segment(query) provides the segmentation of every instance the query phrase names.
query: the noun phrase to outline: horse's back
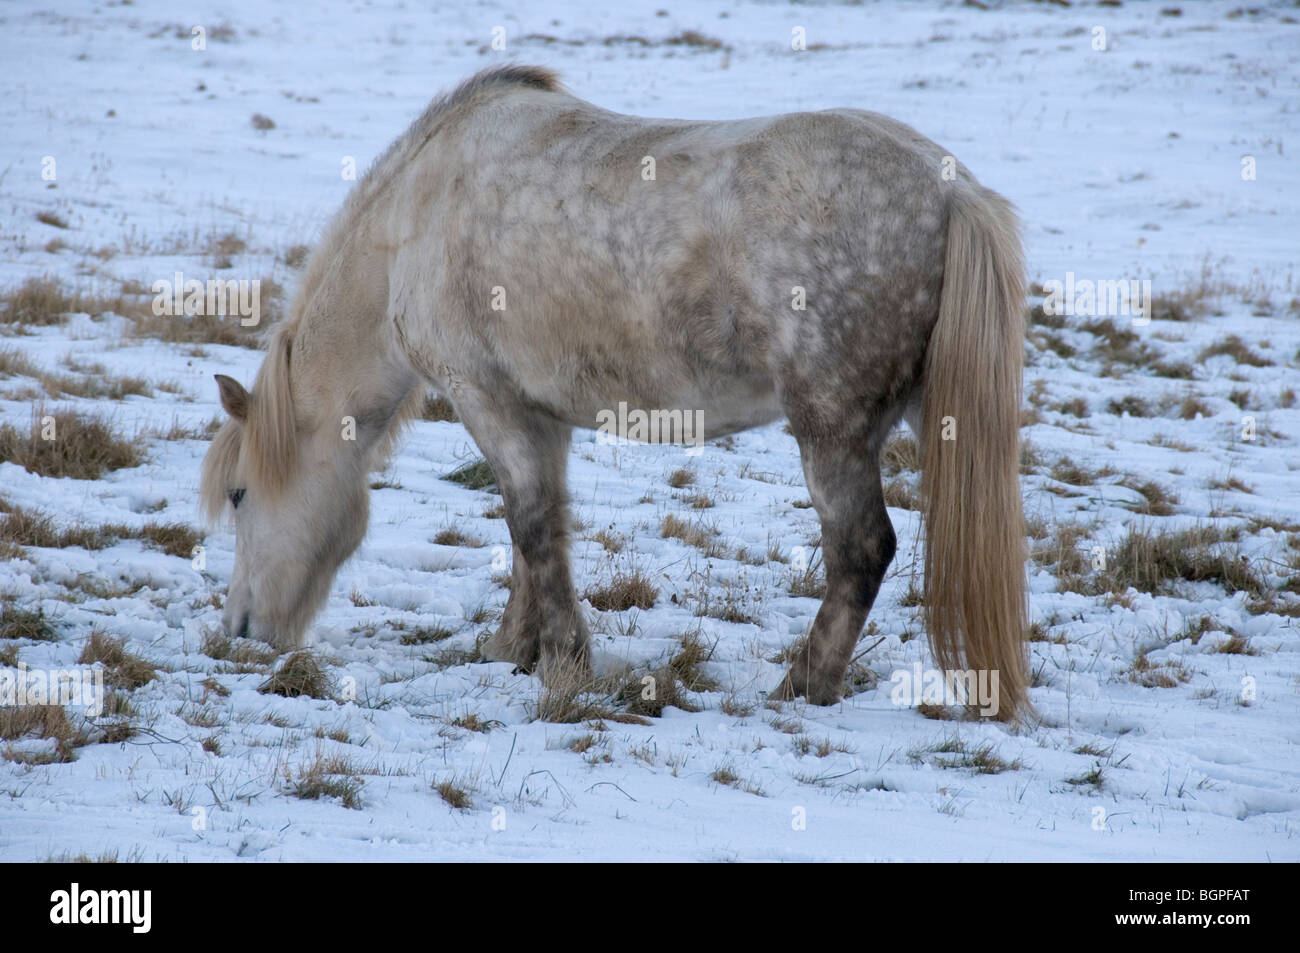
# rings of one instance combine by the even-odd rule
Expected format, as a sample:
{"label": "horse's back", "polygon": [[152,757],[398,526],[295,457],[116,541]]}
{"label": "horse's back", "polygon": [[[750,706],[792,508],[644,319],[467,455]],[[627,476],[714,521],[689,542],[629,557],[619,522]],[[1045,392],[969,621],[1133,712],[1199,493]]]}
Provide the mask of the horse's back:
{"label": "horse's back", "polygon": [[[563,92],[518,87],[484,98],[418,155],[405,190],[423,197],[400,213],[447,265],[431,298],[453,305],[440,320],[461,324],[441,347],[483,350],[549,404],[581,419],[621,398],[640,406],[717,406],[727,430],[778,416],[775,380],[780,374],[863,364],[880,355],[883,338],[902,341],[894,363],[916,363],[937,313],[946,219],[938,146],[902,124],[870,112],[838,110],[716,122],[648,119],[609,112]],[[495,308],[491,288],[504,290],[504,307]]]}

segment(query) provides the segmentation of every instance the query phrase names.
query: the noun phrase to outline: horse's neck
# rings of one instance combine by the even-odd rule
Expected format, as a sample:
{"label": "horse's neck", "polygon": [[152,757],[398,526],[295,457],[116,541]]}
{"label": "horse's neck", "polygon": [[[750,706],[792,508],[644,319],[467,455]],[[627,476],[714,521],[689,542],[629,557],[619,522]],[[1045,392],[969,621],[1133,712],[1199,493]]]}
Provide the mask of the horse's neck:
{"label": "horse's neck", "polygon": [[317,301],[310,302],[296,328],[293,367],[295,390],[301,389],[321,414],[340,417],[338,421],[323,420],[318,423],[347,427],[346,416],[355,422],[359,447],[367,447],[387,437],[420,379],[394,338],[394,331],[386,316],[387,283],[374,281],[375,271],[360,271],[355,277],[335,274],[314,291]]}

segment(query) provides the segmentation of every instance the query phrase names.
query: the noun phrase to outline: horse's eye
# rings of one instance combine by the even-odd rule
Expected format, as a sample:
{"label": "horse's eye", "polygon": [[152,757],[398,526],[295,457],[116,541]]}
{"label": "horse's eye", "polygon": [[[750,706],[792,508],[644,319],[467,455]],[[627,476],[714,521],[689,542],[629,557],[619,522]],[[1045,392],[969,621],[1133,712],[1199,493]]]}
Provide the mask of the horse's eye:
{"label": "horse's eye", "polygon": [[232,507],[237,509],[245,493],[245,489],[240,489],[236,489],[229,492],[229,497]]}

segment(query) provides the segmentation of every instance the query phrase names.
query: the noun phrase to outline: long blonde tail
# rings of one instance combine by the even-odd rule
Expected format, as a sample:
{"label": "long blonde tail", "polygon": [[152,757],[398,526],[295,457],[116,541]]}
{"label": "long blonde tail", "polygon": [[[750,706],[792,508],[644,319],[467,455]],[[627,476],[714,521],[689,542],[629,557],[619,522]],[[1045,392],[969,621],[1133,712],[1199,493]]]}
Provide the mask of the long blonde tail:
{"label": "long blonde tail", "polygon": [[998,718],[1013,721],[1027,700],[1025,542],[1019,479],[1019,422],[1022,380],[1025,286],[1023,253],[1014,209],[1004,198],[975,185],[955,190],[950,208],[944,276],[938,321],[928,345],[923,400],[923,489],[927,504],[924,596],[925,616],[935,659],[943,670],[971,671],[997,675]]}

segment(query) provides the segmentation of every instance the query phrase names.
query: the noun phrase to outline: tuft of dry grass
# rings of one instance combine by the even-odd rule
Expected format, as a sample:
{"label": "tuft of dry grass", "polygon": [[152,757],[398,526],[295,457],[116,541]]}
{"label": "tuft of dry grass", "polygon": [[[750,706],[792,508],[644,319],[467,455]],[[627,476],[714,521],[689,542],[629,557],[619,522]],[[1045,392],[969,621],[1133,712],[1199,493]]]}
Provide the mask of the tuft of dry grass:
{"label": "tuft of dry grass", "polygon": [[1076,397],[1066,401],[1062,402],[1057,409],[1061,414],[1068,414],[1077,418],[1085,418],[1090,416],[1090,409],[1087,400],[1081,397]]}
{"label": "tuft of dry grass", "polygon": [[1136,684],[1149,688],[1173,688],[1185,683],[1191,679],[1192,673],[1180,662],[1176,660],[1158,663],[1152,663],[1147,656],[1147,652],[1143,651],[1138,654],[1127,673],[1128,680]]}
{"label": "tuft of dry grass", "polygon": [[1228,393],[1228,400],[1237,406],[1240,410],[1246,410],[1253,401],[1253,397],[1250,390],[1243,388],[1237,388]]}
{"label": "tuft of dry grass", "polygon": [[121,400],[129,396],[153,397],[154,389],[145,378],[129,376],[114,376],[101,364],[83,365],[68,361],[67,365],[81,376],[47,372],[36,365],[20,351],[5,349],[0,351],[0,377],[19,376],[32,378],[38,381],[47,396],[54,397],[77,397],[89,399]]}
{"label": "tuft of dry grass", "polygon": [[1029,440],[1022,439],[1020,447],[1019,462],[1019,470],[1021,474],[1035,473],[1039,467],[1043,466],[1044,462],[1043,456],[1036,446]]}
{"label": "tuft of dry grass", "polygon": [[609,528],[603,529],[594,533],[589,537],[593,541],[599,543],[606,552],[613,553],[621,552],[627,543],[627,537],[614,532],[612,524]]}
{"label": "tuft of dry grass", "polygon": [[1019,770],[1024,766],[1020,758],[1009,762],[997,755],[994,744],[987,742],[973,747],[959,737],[953,736],[927,746],[914,748],[908,752],[908,759],[914,763],[930,763],[940,768],[955,769],[969,769],[978,774],[999,774],[1009,770]]}
{"label": "tuft of dry grass", "polygon": [[185,558],[191,558],[195,548],[202,542],[203,536],[185,524],[175,523],[164,524],[153,522],[145,523],[137,532],[136,537],[147,541],[168,555]]}
{"label": "tuft of dry grass", "polygon": [[1260,655],[1259,651],[1249,644],[1249,639],[1233,633],[1229,638],[1215,647],[1212,651],[1217,654],[1224,654],[1254,656]]}
{"label": "tuft of dry grass", "polygon": [[1143,481],[1131,474],[1118,481],[1120,485],[1133,490],[1142,495],[1144,501],[1131,507],[1132,511],[1141,515],[1164,516],[1172,515],[1179,499],[1173,492],[1153,480]]}
{"label": "tuft of dry grass", "polygon": [[1227,491],[1236,491],[1250,494],[1254,492],[1250,486],[1240,479],[1232,476],[1213,479],[1208,483],[1211,489]]}
{"label": "tuft of dry grass", "polygon": [[1255,367],[1264,367],[1273,366],[1274,362],[1254,351],[1236,335],[1229,335],[1223,339],[1203,349],[1197,357],[1200,362],[1216,356],[1230,356],[1240,365],[1242,364]]}
{"label": "tuft of dry grass", "polygon": [[1193,420],[1198,417],[1209,418],[1214,416],[1215,410],[1195,395],[1187,394],[1176,406],[1176,412],[1178,417],[1184,420]]}
{"label": "tuft of dry grass", "polygon": [[106,471],[139,466],[144,460],[139,441],[121,438],[102,420],[70,411],[46,412],[42,405],[33,409],[32,423],[26,434],[9,424],[0,425],[0,461],[12,462],[39,476],[96,480]]}
{"label": "tuft of dry grass", "polygon": [[571,751],[578,754],[582,754],[601,743],[597,735],[588,732],[587,734],[579,736],[569,741],[566,747]]}
{"label": "tuft of dry grass", "polygon": [[574,724],[589,720],[610,718],[616,713],[609,707],[607,687],[593,678],[589,670],[584,666],[571,662],[559,668],[548,671],[536,703],[534,714],[535,720],[563,724]]}
{"label": "tuft of dry grass", "polygon": [[21,351],[11,348],[0,349],[0,377],[5,378],[20,376],[36,378],[41,378],[44,372]]}
{"label": "tuft of dry grass", "polygon": [[1203,280],[1199,285],[1153,295],[1150,302],[1149,315],[1150,319],[1184,322],[1203,316],[1208,310],[1206,299],[1210,292],[1209,287]]}
{"label": "tuft of dry grass", "polygon": [[430,644],[443,641],[455,634],[453,629],[440,625],[438,626],[423,626],[410,631],[403,632],[399,640],[401,645],[409,646]]}
{"label": "tuft of dry grass", "polygon": [[497,480],[488,462],[480,457],[470,462],[445,475],[443,479],[455,483],[472,490],[486,490],[495,493]]}
{"label": "tuft of dry grass", "polygon": [[1100,791],[1105,783],[1103,767],[1100,762],[1095,762],[1090,770],[1081,775],[1065,779],[1066,783],[1077,786],[1090,788]]}
{"label": "tuft of dry grass", "polygon": [[[1075,356],[1077,351],[1062,335],[1046,330],[1035,329],[1030,331],[1027,336],[1028,341],[1040,351],[1051,351],[1065,360]],[[1027,360],[1031,363],[1036,363],[1036,354],[1031,357],[1027,354]]]}
{"label": "tuft of dry grass", "polygon": [[1157,361],[1151,365],[1152,372],[1159,376],[1173,379],[1190,380],[1194,378],[1194,368],[1186,362],[1173,362]]}
{"label": "tuft of dry grass", "polygon": [[1122,416],[1126,415],[1139,418],[1147,418],[1156,416],[1156,411],[1148,401],[1141,397],[1134,395],[1128,395],[1121,399],[1111,399],[1107,405],[1107,412],[1117,416]]}
{"label": "tuft of dry grass", "polygon": [[917,713],[928,719],[942,721],[964,721],[964,712],[960,709],[939,704],[923,702],[915,706]]}
{"label": "tuft of dry grass", "polygon": [[127,532],[125,527],[113,525],[95,527],[82,525],[60,529],[56,527],[53,517],[17,507],[11,507],[0,519],[0,539],[19,547],[56,548],[80,547],[90,550],[100,550],[110,545]]}
{"label": "tuft of dry grass", "polygon": [[717,690],[719,684],[703,670],[702,666],[711,658],[714,646],[705,645],[698,630],[682,635],[682,648],[663,666],[648,673],[632,673],[616,697],[627,712],[651,717],[661,717],[665,708],[672,707],[692,712],[701,710],[686,696],[690,692],[705,692]]}
{"label": "tuft of dry grass", "polygon": [[78,659],[78,664],[91,665],[97,662],[103,664],[105,671],[105,681],[113,687],[131,691],[151,682],[157,677],[155,665],[125,650],[123,639],[111,637],[100,631],[92,631]]}
{"label": "tuft of dry grass", "polygon": [[448,528],[439,531],[433,538],[434,543],[440,545],[470,548],[480,548],[486,545],[484,541],[454,528]]}
{"label": "tuft of dry grass", "polygon": [[719,687],[718,682],[707,674],[702,667],[710,661],[716,648],[716,642],[710,645],[705,642],[701,630],[697,628],[680,636],[681,648],[670,660],[668,666],[689,690],[699,692],[716,691]]}
{"label": "tuft of dry grass", "polygon": [[298,778],[291,788],[291,793],[300,799],[314,800],[326,797],[338,798],[344,807],[359,810],[362,805],[360,797],[363,785],[357,771],[347,759],[335,756],[328,756],[318,753],[315,761],[300,769]]}
{"label": "tuft of dry grass", "polygon": [[1272,594],[1264,576],[1238,551],[1225,545],[1235,541],[1237,534],[1210,525],[1179,531],[1160,530],[1132,525],[1125,536],[1107,552],[1105,569],[1096,575],[1092,594],[1121,593],[1130,587],[1152,594],[1168,593],[1176,582],[1214,582],[1231,592],[1243,591],[1257,598],[1266,598]]}
{"label": "tuft of dry grass", "polygon": [[449,724],[471,732],[487,733],[496,728],[502,727],[504,723],[494,720],[485,720],[475,713],[469,713],[451,720]]}
{"label": "tuft of dry grass", "polygon": [[[1041,300],[1027,310],[1025,321],[1026,326],[1032,326],[1036,325],[1056,330],[1064,329],[1068,323],[1066,315],[1046,312]],[[1047,291],[1042,285],[1035,283],[1029,289],[1030,297],[1045,298]]]}
{"label": "tuft of dry grass", "polygon": [[213,235],[210,239],[204,253],[212,260],[214,268],[222,270],[232,267],[232,257],[244,253],[247,249],[247,242],[232,232],[221,235]]}
{"label": "tuft of dry grass", "polygon": [[1049,474],[1056,481],[1074,486],[1091,486],[1095,484],[1098,477],[1103,474],[1076,463],[1070,457],[1063,457],[1051,466]]}
{"label": "tuft of dry grass", "polygon": [[813,551],[807,561],[807,565],[801,570],[791,565],[791,582],[788,590],[791,596],[819,599],[824,599],[826,594],[826,580],[822,565],[822,560],[819,547],[814,547]]}
{"label": "tuft of dry grass", "polygon": [[717,529],[699,522],[690,523],[673,514],[668,514],[663,518],[660,528],[661,538],[675,538],[688,545],[698,549],[708,558],[721,558],[725,556],[725,549],[717,538]]}
{"label": "tuft of dry grass", "polygon": [[910,436],[896,435],[885,444],[880,457],[880,468],[886,476],[896,476],[903,471],[918,472],[921,466],[921,458],[919,446],[916,440]]}
{"label": "tuft of dry grass", "polygon": [[1116,325],[1112,319],[1107,318],[1086,322],[1081,329],[1094,335],[1099,339],[1092,348],[1091,355],[1104,363],[1103,375],[1115,376],[1115,365],[1128,365],[1135,368],[1145,368],[1153,365],[1163,356],[1129,328]]}
{"label": "tuft of dry grass", "polygon": [[467,810],[472,807],[472,800],[468,792],[450,779],[433,783],[433,788],[448,805],[457,810]]}
{"label": "tuft of dry grass", "polygon": [[691,469],[685,468],[680,468],[673,471],[668,478],[668,483],[670,487],[677,489],[693,484],[695,480],[695,474]]}
{"label": "tuft of dry grass", "polygon": [[536,720],[562,724],[609,721],[647,726],[652,723],[646,718],[633,712],[617,710],[611,706],[623,683],[618,676],[593,677],[588,668],[573,661],[559,668],[550,670],[545,675],[543,688],[536,703],[534,714]]}
{"label": "tuft of dry grass", "polygon": [[56,705],[24,705],[0,707],[0,741],[12,741],[28,738],[53,740],[55,751],[38,753],[20,752],[8,744],[0,753],[4,760],[24,764],[68,763],[75,759],[75,749],[88,743],[89,739],[83,730],[73,725],[63,707]]}
{"label": "tuft of dry grass", "polygon": [[271,647],[257,641],[246,639],[233,640],[219,632],[210,632],[205,636],[200,651],[207,656],[216,660],[229,662],[240,668],[259,669],[273,663],[279,654]]}
{"label": "tuft of dry grass", "polygon": [[1051,568],[1058,581],[1058,590],[1064,592],[1084,592],[1087,587],[1087,579],[1090,569],[1090,560],[1080,544],[1088,534],[1087,528],[1077,523],[1066,523],[1058,526],[1055,535],[1044,540],[1032,548],[1031,559],[1037,565]]}
{"label": "tuft of dry grass", "polygon": [[194,549],[202,540],[202,536],[185,524],[149,522],[137,528],[120,524],[80,525],[58,528],[52,516],[10,505],[0,506],[0,541],[17,547],[57,548],[80,547],[90,550],[101,550],[123,539],[138,539],[173,556],[190,559]]}
{"label": "tuft of dry grass", "polygon": [[589,586],[582,596],[589,601],[593,607],[601,611],[625,611],[633,607],[648,609],[652,607],[658,595],[659,591],[642,571],[638,569],[627,573],[617,573],[608,584]]}
{"label": "tuft of dry grass", "polygon": [[458,422],[459,419],[450,401],[440,395],[429,393],[425,398],[420,415],[422,420],[433,422]]}
{"label": "tuft of dry grass", "polygon": [[695,615],[738,624],[756,624],[760,621],[754,601],[758,595],[754,588],[740,579],[721,579],[721,595],[712,583],[711,572],[707,569],[703,576],[699,578],[695,587],[686,594],[687,599],[695,603]]}
{"label": "tuft of dry grass", "polygon": [[909,581],[908,587],[899,599],[899,606],[907,608],[912,608],[920,606],[924,604],[924,594],[922,588],[918,586],[914,575]]}
{"label": "tuft of dry grass", "polygon": [[71,291],[54,275],[29,278],[17,287],[0,292],[0,323],[24,326],[46,326],[62,324],[67,315],[79,313],[98,315],[108,312],[133,317],[147,312],[149,308],[139,299],[132,300],[122,295],[104,295]]}
{"label": "tuft of dry grass", "polygon": [[45,616],[43,609],[28,610],[18,607],[14,600],[7,598],[0,609],[0,639],[10,640],[27,639],[38,641],[53,641],[57,639],[57,635]]}
{"label": "tuft of dry grass", "polygon": [[922,508],[920,496],[904,478],[898,477],[884,482],[882,487],[885,505],[889,507],[918,511]]}
{"label": "tuft of dry grass", "polygon": [[723,41],[715,37],[691,29],[687,29],[665,39],[663,43],[668,46],[683,46],[714,51],[729,49]]}
{"label": "tuft of dry grass", "polygon": [[290,698],[306,696],[318,699],[326,699],[330,697],[330,683],[328,677],[314,657],[308,651],[296,651],[290,655],[268,680],[258,687],[258,691],[263,694],[276,694]]}
{"label": "tuft of dry grass", "polygon": [[736,786],[740,783],[740,778],[729,765],[721,765],[710,774],[710,779],[719,784],[729,786]]}

